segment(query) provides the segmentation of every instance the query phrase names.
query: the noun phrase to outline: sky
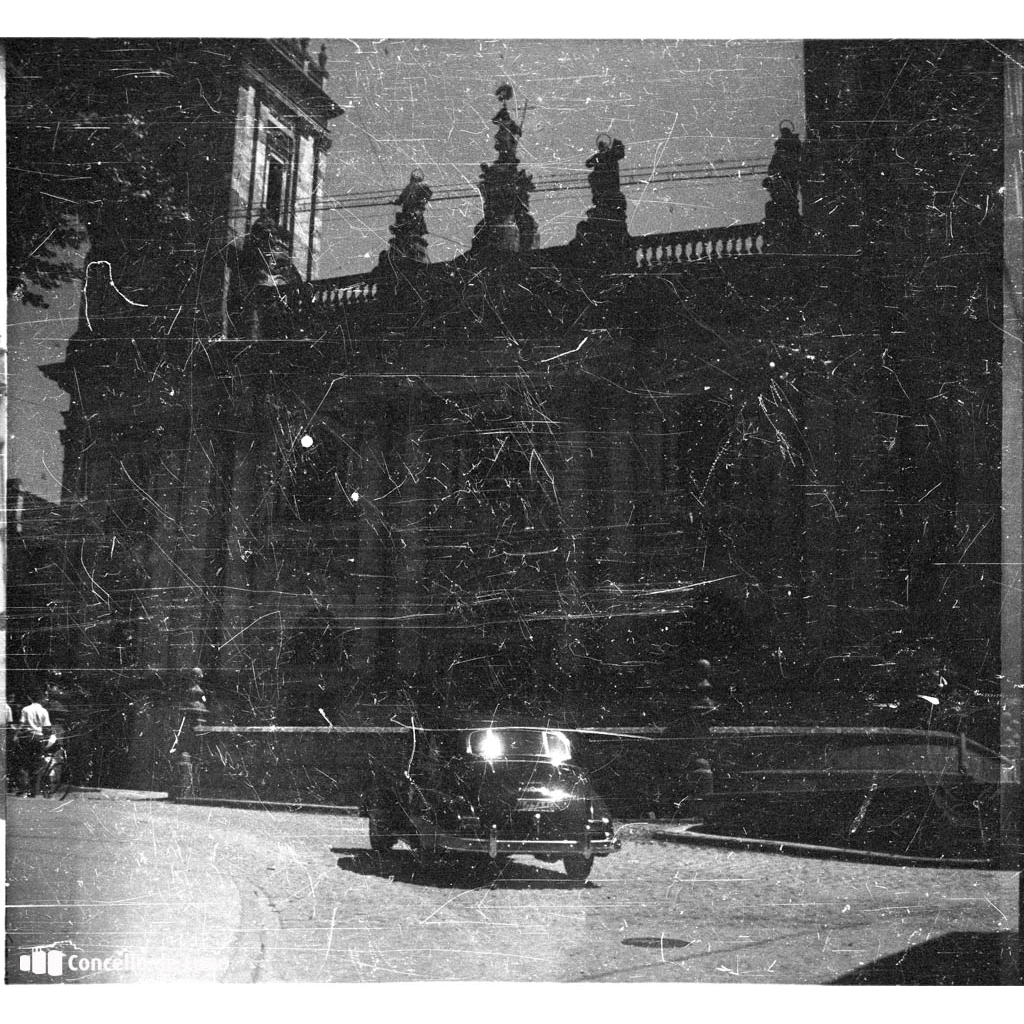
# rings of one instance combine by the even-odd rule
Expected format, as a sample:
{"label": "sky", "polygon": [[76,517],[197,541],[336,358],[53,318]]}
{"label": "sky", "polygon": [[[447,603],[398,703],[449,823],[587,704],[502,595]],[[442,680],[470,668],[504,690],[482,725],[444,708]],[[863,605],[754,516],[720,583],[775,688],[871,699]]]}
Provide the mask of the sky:
{"label": "sky", "polygon": [[23,489],[54,503],[60,501],[63,452],[58,433],[64,426],[62,414],[68,407],[68,396],[54,383],[43,376],[38,366],[63,361],[68,338],[77,329],[80,291],[76,286],[65,286],[49,296],[50,309],[40,310],[17,301],[8,302],[7,313],[9,342],[8,361],[9,394],[7,414],[8,462],[8,478],[20,478]]}
{"label": "sky", "polygon": [[[590,203],[584,161],[596,150],[596,135],[606,132],[624,141],[626,153],[620,171],[701,161],[750,159],[764,164],[771,156],[779,122],[788,118],[802,135],[804,110],[801,47],[797,41],[697,41],[542,39],[356,40],[328,39],[328,91],[347,112],[334,122],[325,191],[329,197],[390,188],[396,196],[417,166],[433,188],[460,184],[474,190],[481,163],[494,160],[492,117],[500,106],[493,93],[503,81],[514,87],[510,108],[524,129],[519,148],[520,166],[538,180],[555,177],[584,186],[572,191],[534,193],[530,201],[543,247],[568,242]],[[68,397],[40,373],[38,365],[59,361],[77,322],[78,296],[74,287],[53,294],[50,310],[42,312],[16,303],[8,305],[9,355],[8,474],[40,497],[59,502],[63,452],[58,437]],[[625,188],[630,231],[633,235],[761,220],[766,196],[757,176],[703,183],[685,182]],[[322,251],[317,278],[369,272],[387,242],[397,207],[325,211]],[[483,209],[478,194],[464,200],[432,203],[427,212],[429,259],[443,262],[467,250]]]}

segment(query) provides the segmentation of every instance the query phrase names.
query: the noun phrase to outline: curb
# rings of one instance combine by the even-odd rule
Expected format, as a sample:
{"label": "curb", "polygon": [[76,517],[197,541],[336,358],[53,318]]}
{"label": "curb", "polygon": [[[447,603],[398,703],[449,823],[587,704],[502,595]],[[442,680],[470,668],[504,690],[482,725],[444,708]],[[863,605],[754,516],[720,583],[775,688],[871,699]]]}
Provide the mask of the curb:
{"label": "curb", "polygon": [[[617,830],[639,826],[637,834],[660,842],[744,849],[759,852],[809,856],[869,863],[944,868],[993,870],[999,866],[996,858],[958,858],[924,857],[819,845],[781,840],[723,835],[698,831],[700,822],[668,828],[642,820],[622,822]],[[178,798],[167,795],[166,802],[182,805],[217,806],[250,810],[257,809],[309,813],[328,813],[341,816],[359,816],[359,806],[212,797],[198,797]]]}
{"label": "curb", "polygon": [[682,826],[674,830],[660,829],[655,826],[645,833],[656,840],[670,843],[728,847],[755,851],[823,857],[871,863],[946,868],[977,869],[994,869],[998,866],[996,858],[958,858],[924,857],[818,845],[781,840],[761,839],[750,837],[727,836],[697,831],[694,826]]}
{"label": "curb", "polygon": [[353,805],[315,804],[296,801],[275,801],[251,799],[219,797],[182,797],[166,796],[166,802],[182,805],[222,806],[230,808],[319,813],[331,813],[339,815],[356,816],[360,814],[360,807]]}

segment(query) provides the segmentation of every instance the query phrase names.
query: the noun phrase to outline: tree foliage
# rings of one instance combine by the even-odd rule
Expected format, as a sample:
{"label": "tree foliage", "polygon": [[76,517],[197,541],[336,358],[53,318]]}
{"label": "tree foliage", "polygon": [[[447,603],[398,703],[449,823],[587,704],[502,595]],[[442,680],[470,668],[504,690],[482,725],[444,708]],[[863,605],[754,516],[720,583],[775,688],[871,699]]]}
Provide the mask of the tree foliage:
{"label": "tree foliage", "polygon": [[180,41],[19,39],[7,42],[8,293],[31,305],[46,307],[46,293],[76,278],[83,251],[130,256],[151,245],[154,238],[174,239],[191,230],[195,217],[186,176],[181,175],[182,153],[186,151],[188,131],[196,116],[179,98],[186,74]]}

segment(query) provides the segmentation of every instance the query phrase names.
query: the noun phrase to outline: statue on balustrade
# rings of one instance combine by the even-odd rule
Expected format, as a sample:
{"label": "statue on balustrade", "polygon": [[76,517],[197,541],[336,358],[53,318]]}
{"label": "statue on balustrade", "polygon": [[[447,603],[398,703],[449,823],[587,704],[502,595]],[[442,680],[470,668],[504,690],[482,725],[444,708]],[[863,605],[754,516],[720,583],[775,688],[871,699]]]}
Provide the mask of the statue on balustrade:
{"label": "statue on balustrade", "polygon": [[393,202],[401,208],[396,215],[395,222],[390,228],[391,237],[387,254],[391,259],[410,260],[419,263],[427,263],[426,249],[428,245],[425,237],[428,233],[425,218],[426,207],[432,197],[432,190],[425,184],[423,172],[416,168],[410,175],[409,182]]}
{"label": "statue on balustrade", "polygon": [[578,224],[576,234],[572,244],[578,252],[594,258],[614,255],[628,245],[628,231],[626,219],[626,200],[621,190],[619,164],[625,154],[625,144],[603,132],[597,138],[597,152],[587,159],[586,166],[591,169],[588,179],[592,194],[592,207],[586,211],[586,220]]}
{"label": "statue on balustrade", "polygon": [[507,104],[513,93],[511,85],[503,84],[494,93],[502,103],[502,107],[491,120],[497,126],[494,148],[498,155],[492,164],[481,164],[479,187],[483,202],[484,218],[475,226],[471,251],[484,250],[514,252],[528,251],[539,244],[537,225],[529,210],[529,193],[535,189],[530,175],[518,167],[517,146],[522,133],[522,126],[515,122],[508,110]]}
{"label": "statue on balustrade", "polygon": [[291,259],[291,234],[265,211],[261,211],[245,238],[238,263],[240,289],[245,310],[246,326],[250,337],[266,337],[278,331],[277,317],[286,309],[290,295],[298,296],[306,284]]}
{"label": "statue on balustrade", "polygon": [[502,107],[492,119],[492,123],[497,126],[494,148],[498,155],[497,163],[518,163],[517,148],[519,139],[522,135],[521,125],[515,122],[508,110],[507,101],[512,98],[513,92],[512,87],[506,83],[498,87],[495,93],[498,99],[502,101]]}
{"label": "statue on balustrade", "polygon": [[621,202],[623,213],[625,209],[625,200],[620,187],[619,162],[624,158],[625,150],[622,142],[603,133],[597,137],[598,151],[586,160],[586,167],[593,169],[588,177],[592,192],[592,199],[595,207],[617,208]]}
{"label": "statue on balustrade", "polygon": [[800,137],[793,129],[792,122],[785,121],[780,124],[780,137],[775,143],[775,152],[769,164],[768,175],[763,182],[763,187],[769,192],[769,199],[765,207],[765,227],[770,239],[783,245],[796,240],[800,233],[801,225],[799,203],[802,147]]}
{"label": "statue on balustrade", "polygon": [[264,211],[254,221],[246,238],[243,250],[243,261],[251,276],[253,285],[277,288],[283,288],[301,281],[301,277],[291,261],[291,234]]}

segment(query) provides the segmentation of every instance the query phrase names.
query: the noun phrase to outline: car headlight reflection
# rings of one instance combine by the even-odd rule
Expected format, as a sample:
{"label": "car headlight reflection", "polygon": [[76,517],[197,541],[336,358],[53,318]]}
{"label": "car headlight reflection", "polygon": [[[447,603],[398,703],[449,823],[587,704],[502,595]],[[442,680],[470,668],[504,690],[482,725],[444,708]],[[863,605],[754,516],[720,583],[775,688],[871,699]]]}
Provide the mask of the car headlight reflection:
{"label": "car headlight reflection", "polygon": [[493,760],[502,757],[504,753],[504,745],[499,735],[488,730],[479,741],[479,754],[487,760]]}
{"label": "car headlight reflection", "polygon": [[521,811],[546,811],[563,809],[569,806],[573,799],[573,793],[562,788],[542,786],[528,788],[517,800],[517,809]]}

